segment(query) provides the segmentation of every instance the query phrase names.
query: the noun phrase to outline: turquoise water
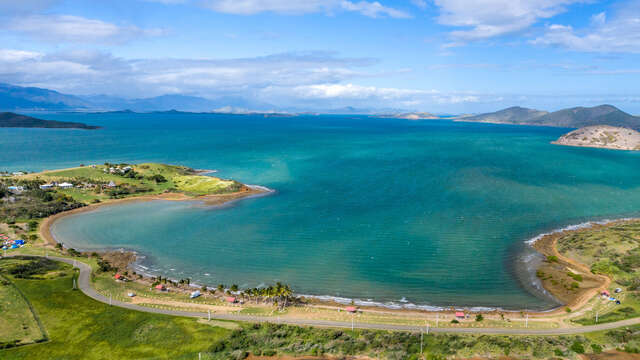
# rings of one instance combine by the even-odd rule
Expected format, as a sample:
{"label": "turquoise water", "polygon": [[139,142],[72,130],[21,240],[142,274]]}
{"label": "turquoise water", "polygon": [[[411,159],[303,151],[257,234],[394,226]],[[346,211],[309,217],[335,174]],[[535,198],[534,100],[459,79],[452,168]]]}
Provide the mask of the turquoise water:
{"label": "turquoise water", "polygon": [[242,116],[170,114],[71,114],[46,117],[104,125],[100,131],[24,129],[0,129],[0,168],[11,170],[41,170],[105,162],[166,162],[219,171],[219,176],[276,189],[274,195],[242,200],[218,209],[191,202],[148,202],[114,206],[65,218],[55,224],[54,235],[67,245],[84,249],[124,247],[146,255],[143,266],[174,278],[191,277],[195,282],[213,285],[220,283],[253,286],[281,281],[291,284],[297,293],[327,295],[398,304],[546,309],[557,304],[537,288],[529,270],[537,259],[523,242],[543,231],[588,220],[636,215],[640,207],[640,153],[564,147],[548,144],[568,129],[458,123],[446,121],[411,121],[338,116],[273,118]]}

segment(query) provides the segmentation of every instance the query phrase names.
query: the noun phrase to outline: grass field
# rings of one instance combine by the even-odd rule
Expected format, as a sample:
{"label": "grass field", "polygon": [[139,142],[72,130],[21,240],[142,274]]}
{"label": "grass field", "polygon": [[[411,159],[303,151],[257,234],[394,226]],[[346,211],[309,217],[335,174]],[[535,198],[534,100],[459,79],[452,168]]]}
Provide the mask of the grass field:
{"label": "grass field", "polygon": [[[609,289],[612,295],[621,301],[620,306],[605,299],[599,299],[594,308],[588,315],[575,321],[580,324],[587,325],[595,323],[595,311],[599,314],[598,322],[610,322],[640,316],[640,221],[625,221],[568,233],[557,240],[558,251],[565,256],[569,257],[589,266],[592,272],[609,276],[613,281]],[[614,293],[615,288],[622,288],[622,292],[618,294]]]}
{"label": "grass field", "polygon": [[45,280],[33,279],[11,279],[16,285],[30,300],[49,334],[50,341],[44,343],[4,350],[0,350],[0,359],[127,359],[148,358],[177,359],[182,358],[197,359],[198,352],[206,351],[211,343],[226,336],[230,330],[199,323],[194,319],[189,319],[137,312],[109,306],[90,299],[79,291],[72,289],[72,279],[73,273],[69,265],[62,265],[66,275],[51,277]]}
{"label": "grass field", "polygon": [[[147,191],[143,193],[149,195],[158,194],[168,191],[180,192],[190,195],[202,195],[228,193],[239,190],[242,185],[232,180],[225,180],[210,176],[198,175],[191,169],[181,166],[148,163],[146,164],[132,165],[133,173],[138,177],[131,177],[118,174],[105,173],[105,165],[88,166],[30,174],[20,177],[20,178],[33,180],[38,179],[48,182],[54,181],[59,182],[89,182],[106,184],[112,181],[119,186],[133,186]],[[57,189],[55,190],[72,197],[77,201],[87,203],[97,200],[105,200],[109,198],[108,191],[96,191],[92,189],[83,189],[73,188],[71,189]],[[159,176],[164,180],[158,181],[153,178]],[[122,196],[128,196],[141,195],[131,193]]]}
{"label": "grass field", "polygon": [[2,326],[0,326],[0,348],[9,344],[25,344],[32,343],[41,339],[46,338],[46,334],[43,334],[28,304],[19,291],[13,284],[0,275],[0,312],[2,320]]}

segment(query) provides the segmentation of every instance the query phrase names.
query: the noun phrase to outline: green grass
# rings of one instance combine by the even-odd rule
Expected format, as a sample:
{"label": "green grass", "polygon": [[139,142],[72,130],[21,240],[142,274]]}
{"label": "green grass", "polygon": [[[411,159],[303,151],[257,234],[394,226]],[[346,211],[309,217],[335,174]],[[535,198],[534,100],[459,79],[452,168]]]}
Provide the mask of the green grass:
{"label": "green grass", "polygon": [[0,359],[128,359],[151,358],[173,359],[182,357],[196,359],[198,352],[205,351],[211,343],[226,336],[230,330],[199,323],[196,319],[190,319],[138,312],[106,305],[89,298],[77,290],[72,290],[72,276],[71,271],[64,276],[58,276],[42,280],[11,279],[28,298],[39,315],[50,337],[48,342],[4,350],[0,350]]}
{"label": "green grass", "polygon": [[[227,193],[239,190],[240,183],[230,180],[225,180],[214,177],[195,174],[190,168],[180,166],[150,163],[135,165],[131,165],[136,173],[143,176],[142,180],[104,172],[106,165],[98,165],[94,168],[88,166],[28,175],[28,178],[37,178],[47,181],[71,181],[75,179],[88,179],[95,182],[107,183],[111,180],[118,185],[126,184],[148,189],[144,194],[158,194],[168,191],[182,192],[191,195],[201,195]],[[97,199],[103,201],[110,197],[104,192],[96,192],[90,189],[75,189],[55,190],[68,195],[80,202],[90,203]],[[162,175],[167,181],[158,183],[148,178],[155,175]],[[122,195],[128,197],[137,196],[141,194]]]}
{"label": "green grass", "polygon": [[22,296],[17,288],[9,281],[0,275],[0,312],[2,320],[0,328],[0,344],[16,343],[17,344],[25,344],[32,343],[41,339],[46,338],[46,334],[42,332],[27,302]]}
{"label": "green grass", "polygon": [[[583,325],[590,325],[595,323],[595,311],[599,313],[599,323],[616,321],[640,316],[640,221],[625,221],[569,233],[558,239],[558,250],[564,255],[589,266],[592,272],[609,276],[613,281],[609,289],[613,296],[621,300],[621,306],[605,300],[597,300],[594,310],[585,316],[573,321]],[[616,294],[612,291],[618,287],[623,289],[622,293]]]}

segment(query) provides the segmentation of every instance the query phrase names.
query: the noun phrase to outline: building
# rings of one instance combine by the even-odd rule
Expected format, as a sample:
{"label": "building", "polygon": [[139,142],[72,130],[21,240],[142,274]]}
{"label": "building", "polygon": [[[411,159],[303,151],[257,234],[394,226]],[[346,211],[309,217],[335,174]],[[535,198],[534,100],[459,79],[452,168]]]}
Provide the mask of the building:
{"label": "building", "polygon": [[25,173],[20,171],[19,171],[17,172],[12,172],[12,174],[10,175],[17,176],[25,175]]}
{"label": "building", "polygon": [[58,184],[58,187],[62,189],[66,189],[73,188],[73,184],[67,182],[63,182],[63,183]]}
{"label": "building", "polygon": [[108,188],[112,188],[116,187],[116,185],[113,181],[111,181],[106,185]]}
{"label": "building", "polygon": [[43,190],[48,190],[52,188],[53,188],[53,184],[42,184],[44,185],[40,185],[39,188]]}
{"label": "building", "polygon": [[10,192],[14,194],[20,194],[24,191],[24,187],[22,186],[10,186],[6,188],[10,191],[8,192]]}
{"label": "building", "polygon": [[465,316],[464,312],[459,311],[455,313],[455,317],[460,320],[464,319],[465,317]]}

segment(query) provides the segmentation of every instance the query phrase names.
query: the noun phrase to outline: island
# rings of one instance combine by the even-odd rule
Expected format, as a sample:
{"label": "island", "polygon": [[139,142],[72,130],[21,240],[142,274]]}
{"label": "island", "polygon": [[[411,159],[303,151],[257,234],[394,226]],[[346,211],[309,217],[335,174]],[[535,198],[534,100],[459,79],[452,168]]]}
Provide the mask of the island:
{"label": "island", "polygon": [[83,123],[49,120],[45,120],[10,112],[0,112],[0,128],[46,128],[69,129],[75,129],[92,130],[99,129],[102,127],[89,125]]}
{"label": "island", "polygon": [[454,119],[455,121],[521,125],[546,126],[556,127],[579,128],[598,125],[606,125],[636,129],[640,130],[640,117],[631,115],[611,105],[604,104],[592,107],[576,107],[550,112],[520,107],[512,107],[494,112],[470,116],[461,116]]}
{"label": "island", "polygon": [[586,147],[602,148],[620,150],[640,150],[640,132],[632,129],[605,125],[598,125],[585,127],[572,131],[562,136],[557,140],[552,142],[553,144],[569,146]]}

